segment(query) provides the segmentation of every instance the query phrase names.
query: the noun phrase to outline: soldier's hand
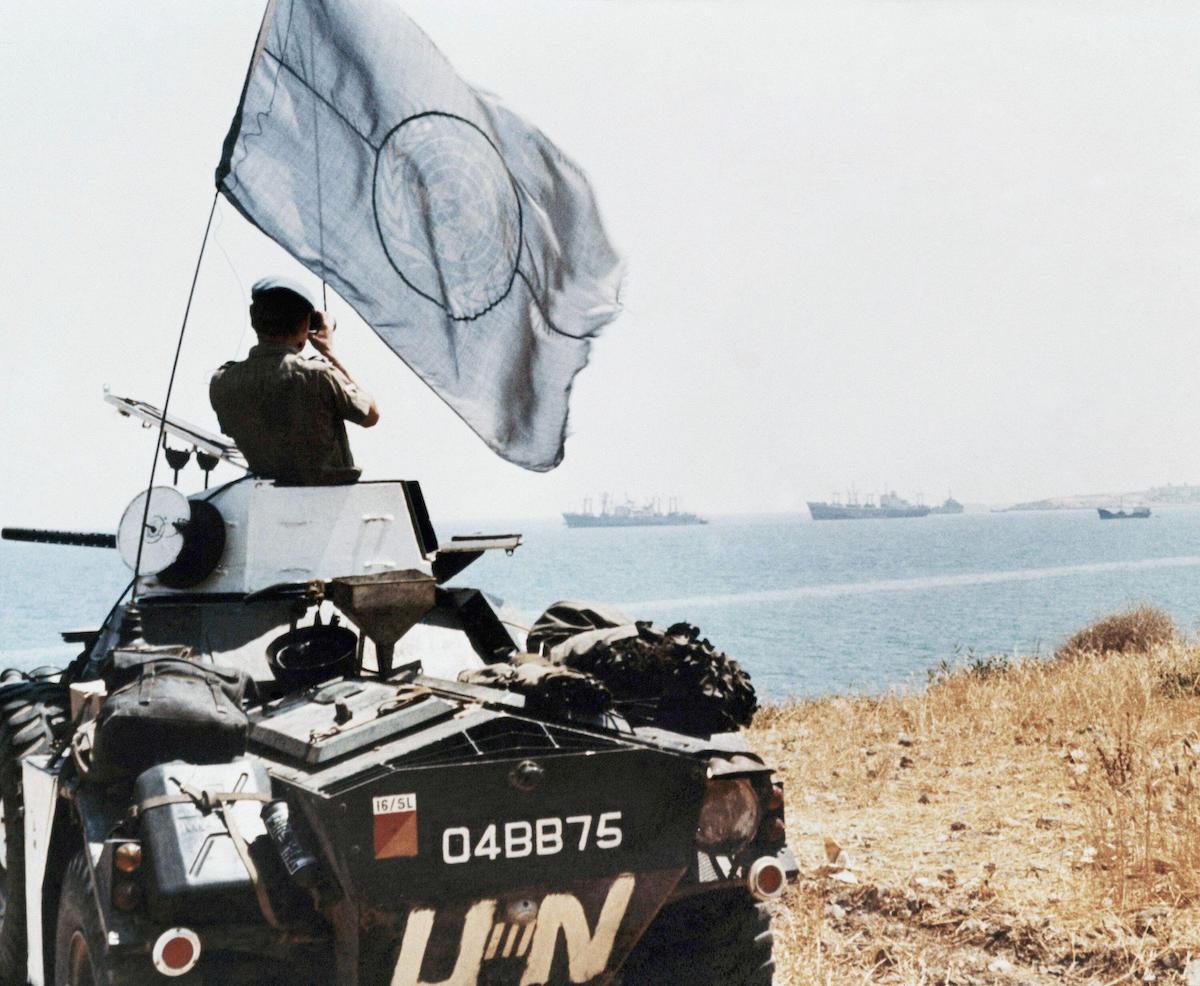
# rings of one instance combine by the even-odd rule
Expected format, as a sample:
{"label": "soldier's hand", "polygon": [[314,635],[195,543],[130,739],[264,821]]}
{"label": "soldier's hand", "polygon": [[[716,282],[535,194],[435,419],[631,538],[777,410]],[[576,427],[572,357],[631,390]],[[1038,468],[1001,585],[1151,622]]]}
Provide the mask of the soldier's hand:
{"label": "soldier's hand", "polygon": [[310,323],[308,339],[315,350],[322,355],[327,357],[331,355],[333,347],[333,333],[336,327],[336,320],[329,314],[321,310],[314,310],[310,317]]}

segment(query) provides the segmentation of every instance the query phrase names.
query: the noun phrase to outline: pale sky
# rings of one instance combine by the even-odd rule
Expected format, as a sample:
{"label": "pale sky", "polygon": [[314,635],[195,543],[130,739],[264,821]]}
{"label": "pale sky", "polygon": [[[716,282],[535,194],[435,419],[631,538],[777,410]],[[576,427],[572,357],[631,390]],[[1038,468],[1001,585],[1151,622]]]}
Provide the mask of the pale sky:
{"label": "pale sky", "polygon": [[[379,427],[350,437],[369,478],[421,478],[435,517],[550,516],[592,493],[679,496],[688,508],[711,513],[794,511],[846,487],[992,502],[1200,480],[1200,4],[1138,0],[836,0],[828,3],[685,0],[423,0],[402,4],[470,82],[495,93],[552,138],[590,174],[608,231],[628,264],[624,314],[606,329],[576,385],[565,462],[550,475],[527,473],[498,459],[337,300],[339,354],[384,410]],[[7,3],[0,17],[0,209],[5,247],[0,275],[6,330],[0,523],[110,529],[147,479],[153,437],[102,403],[102,386],[161,405],[225,133],[236,107],[263,4],[231,1],[63,3]],[[215,430],[206,395],[210,370],[249,348],[246,288],[262,274],[302,270],[223,203],[205,255],[171,408]]]}

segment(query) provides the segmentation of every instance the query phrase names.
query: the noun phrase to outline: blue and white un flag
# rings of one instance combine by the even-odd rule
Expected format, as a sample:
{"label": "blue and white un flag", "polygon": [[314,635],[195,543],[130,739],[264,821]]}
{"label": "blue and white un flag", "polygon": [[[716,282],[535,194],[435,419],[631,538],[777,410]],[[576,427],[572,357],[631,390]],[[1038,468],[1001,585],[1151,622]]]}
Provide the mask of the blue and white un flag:
{"label": "blue and white un flag", "polygon": [[620,261],[604,233],[586,176],[541,133],[488,95],[466,85],[424,33],[389,0],[271,0],[260,32],[243,93],[217,172],[218,188],[245,216],[336,290],[401,358],[501,456],[528,469],[547,470],[561,462],[571,381],[588,360],[589,340],[619,312]]}

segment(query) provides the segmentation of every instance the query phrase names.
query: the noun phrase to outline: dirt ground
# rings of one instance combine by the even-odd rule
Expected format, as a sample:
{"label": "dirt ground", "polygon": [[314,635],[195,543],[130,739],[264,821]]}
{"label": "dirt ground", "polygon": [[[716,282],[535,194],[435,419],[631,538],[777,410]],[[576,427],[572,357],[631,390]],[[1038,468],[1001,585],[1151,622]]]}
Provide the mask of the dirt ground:
{"label": "dirt ground", "polygon": [[1181,642],[1143,652],[1022,662],[988,658],[936,676],[930,685],[884,698],[842,697],[766,709],[757,718],[749,738],[786,782],[789,839],[801,864],[802,878],[775,915],[777,982],[791,984],[1086,984],[1098,986],[1143,982],[1200,984],[1200,804],[1194,782],[1200,770],[1200,652]]}

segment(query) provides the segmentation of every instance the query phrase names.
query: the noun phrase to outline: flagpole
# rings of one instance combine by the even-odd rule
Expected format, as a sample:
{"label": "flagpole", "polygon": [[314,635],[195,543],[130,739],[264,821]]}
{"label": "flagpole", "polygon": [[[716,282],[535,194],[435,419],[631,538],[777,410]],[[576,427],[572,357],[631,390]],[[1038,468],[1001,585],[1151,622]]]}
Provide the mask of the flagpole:
{"label": "flagpole", "polygon": [[[311,100],[313,111],[313,123],[314,133],[313,137],[317,199],[319,250],[321,269],[322,310],[328,311],[326,272],[326,263],[323,236],[324,227],[323,220],[322,181],[321,177],[320,154],[319,115],[315,95]],[[313,38],[314,31],[309,31],[309,71],[314,80],[316,75],[315,50]]]}

